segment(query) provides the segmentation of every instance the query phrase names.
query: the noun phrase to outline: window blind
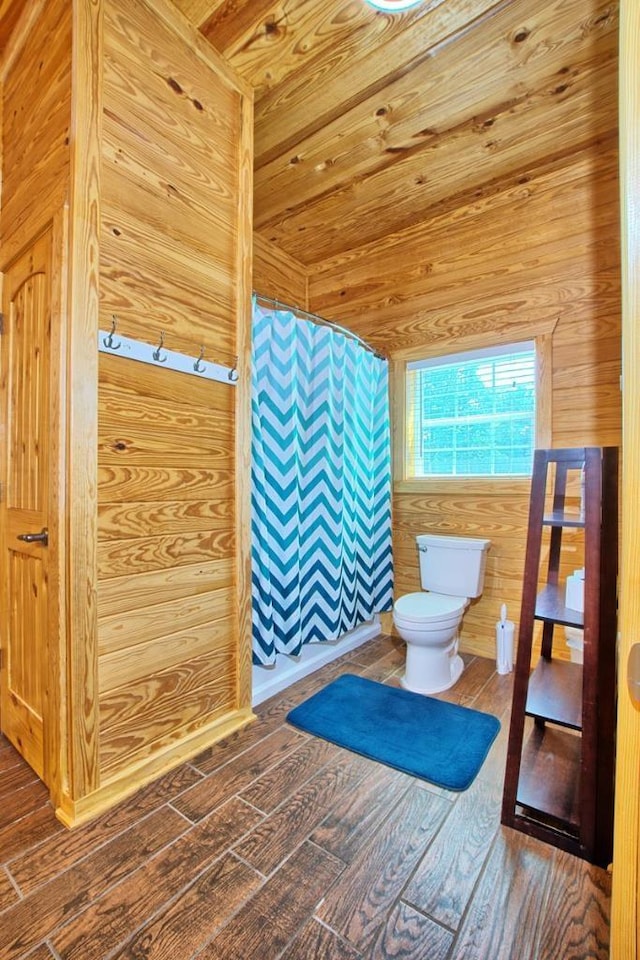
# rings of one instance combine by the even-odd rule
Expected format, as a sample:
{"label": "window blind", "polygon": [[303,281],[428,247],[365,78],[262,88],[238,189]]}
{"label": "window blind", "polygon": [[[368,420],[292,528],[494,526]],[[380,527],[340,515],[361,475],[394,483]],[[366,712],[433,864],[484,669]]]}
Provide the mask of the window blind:
{"label": "window blind", "polygon": [[406,454],[406,474],[408,478],[439,476],[530,476],[535,442],[536,384],[535,343],[529,341],[520,343],[407,363]]}

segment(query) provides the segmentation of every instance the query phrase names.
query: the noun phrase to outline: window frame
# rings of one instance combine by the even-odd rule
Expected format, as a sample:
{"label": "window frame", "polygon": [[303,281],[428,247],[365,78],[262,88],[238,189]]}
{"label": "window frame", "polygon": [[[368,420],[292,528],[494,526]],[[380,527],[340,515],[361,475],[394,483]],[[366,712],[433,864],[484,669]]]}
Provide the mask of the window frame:
{"label": "window frame", "polygon": [[534,343],[536,360],[536,403],[535,448],[551,447],[552,425],[552,336],[558,319],[546,322],[530,325],[523,325],[479,337],[448,338],[430,345],[407,349],[395,354],[391,364],[391,379],[393,420],[392,443],[393,471],[393,485],[395,493],[433,493],[443,490],[466,494],[508,491],[512,493],[530,490],[531,476],[490,476],[472,477],[440,476],[413,478],[407,478],[405,451],[407,431],[406,382],[407,362],[454,355],[476,350],[530,341]]}

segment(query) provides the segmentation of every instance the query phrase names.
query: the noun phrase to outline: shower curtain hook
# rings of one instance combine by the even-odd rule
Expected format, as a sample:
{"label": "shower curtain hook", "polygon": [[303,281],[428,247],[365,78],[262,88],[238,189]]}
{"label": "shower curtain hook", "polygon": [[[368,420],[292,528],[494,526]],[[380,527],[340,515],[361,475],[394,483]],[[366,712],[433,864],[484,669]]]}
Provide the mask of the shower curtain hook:
{"label": "shower curtain hook", "polygon": [[199,355],[193,366],[194,371],[198,373],[202,373],[206,370],[206,366],[203,364],[201,364],[205,352],[204,345],[201,345]]}
{"label": "shower curtain hook", "polygon": [[160,352],[164,344],[164,331],[161,331],[159,344],[157,348],[152,355],[154,360],[159,363],[164,363],[167,359],[166,352],[164,357],[161,356]]}
{"label": "shower curtain hook", "polygon": [[113,337],[116,330],[117,323],[117,319],[116,315],[112,315],[112,320],[111,329],[109,335],[103,339],[103,343],[106,348],[116,350],[121,347],[121,342],[115,343],[113,341]]}
{"label": "shower curtain hook", "polygon": [[237,367],[239,359],[237,355],[234,360],[234,363],[228,374],[228,378],[230,382],[237,382],[239,378]]}

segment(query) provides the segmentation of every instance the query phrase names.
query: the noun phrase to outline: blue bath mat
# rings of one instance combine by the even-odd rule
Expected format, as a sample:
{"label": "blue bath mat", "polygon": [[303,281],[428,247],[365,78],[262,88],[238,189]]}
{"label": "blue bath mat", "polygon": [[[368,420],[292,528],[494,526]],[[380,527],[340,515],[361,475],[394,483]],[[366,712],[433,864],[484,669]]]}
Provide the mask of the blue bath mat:
{"label": "blue bath mat", "polygon": [[298,728],[389,766],[453,791],[462,791],[469,787],[479,771],[500,728],[500,722],[492,715],[348,674],[344,674],[288,713],[287,720]]}

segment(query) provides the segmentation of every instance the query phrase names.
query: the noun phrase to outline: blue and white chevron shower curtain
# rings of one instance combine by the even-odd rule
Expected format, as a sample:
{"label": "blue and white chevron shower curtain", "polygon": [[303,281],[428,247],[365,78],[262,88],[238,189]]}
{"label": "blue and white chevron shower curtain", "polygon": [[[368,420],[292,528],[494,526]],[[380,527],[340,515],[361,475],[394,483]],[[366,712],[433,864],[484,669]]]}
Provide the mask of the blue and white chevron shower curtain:
{"label": "blue and white chevron shower curtain", "polygon": [[272,664],[278,653],[298,654],[305,642],[334,640],[380,611],[391,609],[393,582],[390,497],[390,440],[387,362],[374,356],[351,339],[334,330],[296,317],[289,311],[263,309],[254,300],[252,387],[252,526],[253,663]]}

